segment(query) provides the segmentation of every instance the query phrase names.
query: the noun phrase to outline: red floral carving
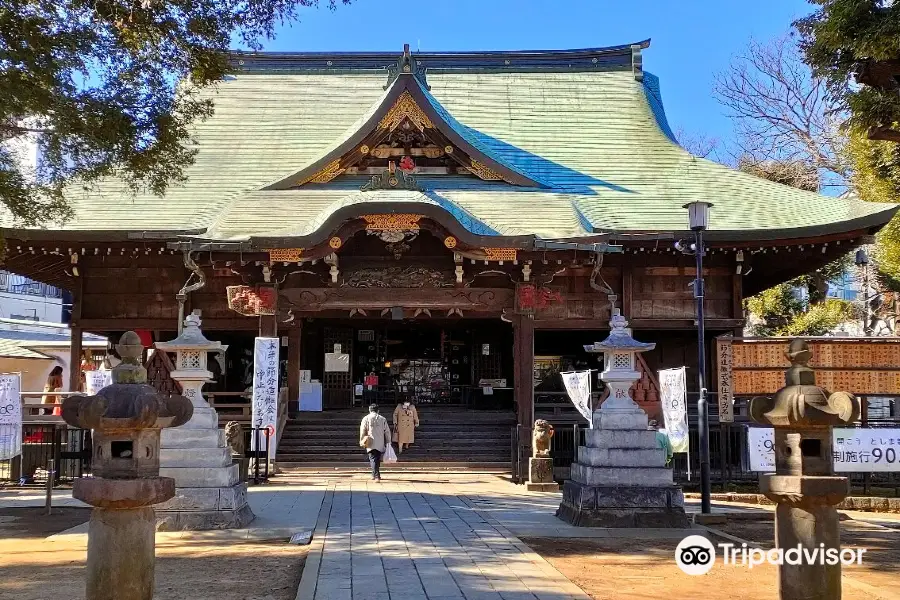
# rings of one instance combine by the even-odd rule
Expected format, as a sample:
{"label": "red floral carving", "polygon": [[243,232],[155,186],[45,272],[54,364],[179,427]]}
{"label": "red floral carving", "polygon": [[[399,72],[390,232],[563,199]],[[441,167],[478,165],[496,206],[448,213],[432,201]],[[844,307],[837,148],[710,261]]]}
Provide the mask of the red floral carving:
{"label": "red floral carving", "polygon": [[562,297],[559,291],[533,285],[520,285],[518,289],[518,310],[527,312],[544,309],[551,305],[562,301]]}
{"label": "red floral carving", "polygon": [[414,160],[409,156],[403,156],[399,163],[399,168],[403,171],[408,173],[413,171],[416,167]]}
{"label": "red floral carving", "polygon": [[227,291],[228,307],[242,315],[248,316],[271,315],[275,313],[277,295],[274,287],[268,286],[260,286],[256,288],[248,286],[228,286]]}

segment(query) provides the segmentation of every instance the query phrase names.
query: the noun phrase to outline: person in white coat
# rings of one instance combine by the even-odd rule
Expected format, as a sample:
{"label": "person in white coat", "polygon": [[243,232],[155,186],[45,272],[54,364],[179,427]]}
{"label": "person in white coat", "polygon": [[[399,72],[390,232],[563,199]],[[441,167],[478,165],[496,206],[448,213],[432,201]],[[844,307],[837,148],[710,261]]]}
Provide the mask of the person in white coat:
{"label": "person in white coat", "polygon": [[382,457],[386,449],[391,443],[391,432],[387,420],[378,413],[378,407],[375,403],[369,406],[369,414],[362,419],[360,426],[360,445],[366,449],[372,471],[372,480],[381,481],[380,468]]}

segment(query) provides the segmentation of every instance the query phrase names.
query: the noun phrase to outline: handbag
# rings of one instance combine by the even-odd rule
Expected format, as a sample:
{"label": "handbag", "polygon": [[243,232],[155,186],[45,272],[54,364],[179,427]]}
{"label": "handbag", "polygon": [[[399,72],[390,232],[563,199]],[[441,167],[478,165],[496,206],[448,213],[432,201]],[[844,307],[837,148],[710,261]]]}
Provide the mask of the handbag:
{"label": "handbag", "polygon": [[397,443],[398,443],[399,437],[397,430],[392,433],[392,442]]}
{"label": "handbag", "polygon": [[369,435],[364,435],[360,440],[360,446],[366,449],[370,449],[374,441],[373,437]]}
{"label": "handbag", "polygon": [[389,444],[386,448],[383,456],[382,461],[387,464],[396,463],[398,460],[397,456],[394,450],[392,445]]}

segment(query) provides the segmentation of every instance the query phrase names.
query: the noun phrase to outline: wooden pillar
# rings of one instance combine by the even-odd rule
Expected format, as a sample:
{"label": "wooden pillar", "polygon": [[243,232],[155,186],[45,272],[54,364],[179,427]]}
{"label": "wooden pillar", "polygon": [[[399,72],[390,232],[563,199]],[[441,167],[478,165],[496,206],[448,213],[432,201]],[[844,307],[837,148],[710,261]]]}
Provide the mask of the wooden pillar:
{"label": "wooden pillar", "polygon": [[259,337],[278,337],[277,306],[277,298],[278,292],[276,286],[273,285],[270,287],[274,288],[274,299],[273,314],[269,315],[261,315],[259,318]]}
{"label": "wooden pillar", "polygon": [[70,356],[69,361],[70,365],[69,374],[69,382],[68,391],[80,391],[81,384],[82,336],[82,328],[78,326],[72,326],[70,329],[71,340],[70,345]]}
{"label": "wooden pillar", "polygon": [[288,371],[287,375],[288,395],[288,407],[290,416],[294,417],[299,410],[300,376],[302,330],[301,325],[295,326],[288,331]]}
{"label": "wooden pillar", "polygon": [[622,296],[620,304],[622,315],[629,319],[634,318],[633,309],[633,268],[630,260],[624,254],[622,266]]}
{"label": "wooden pillar", "polygon": [[534,360],[534,320],[529,316],[518,316],[514,322],[514,342],[513,346],[514,362],[514,390],[516,402],[518,443],[517,450],[517,472],[513,473],[516,481],[521,483],[527,480],[528,466],[528,458],[531,454],[531,430],[534,419],[534,384],[533,380]]}

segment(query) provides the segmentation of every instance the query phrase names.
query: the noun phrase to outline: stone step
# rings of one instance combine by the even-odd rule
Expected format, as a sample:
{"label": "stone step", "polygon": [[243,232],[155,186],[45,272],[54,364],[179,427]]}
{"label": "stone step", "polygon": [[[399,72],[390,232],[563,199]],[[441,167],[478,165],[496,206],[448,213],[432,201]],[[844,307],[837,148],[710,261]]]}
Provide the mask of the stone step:
{"label": "stone step", "polygon": [[598,448],[627,448],[644,449],[659,448],[656,439],[656,433],[651,430],[606,430],[590,429],[585,432],[587,446]]}
{"label": "stone step", "polygon": [[635,406],[635,410],[627,410],[623,411],[615,410],[604,411],[602,408],[594,412],[593,417],[593,428],[596,430],[647,430],[648,424],[648,416],[644,411]]}
{"label": "stone step", "polygon": [[658,447],[646,449],[596,448],[582,446],[577,449],[577,463],[601,467],[665,467],[665,452]]}
{"label": "stone step", "polygon": [[231,465],[232,461],[230,449],[222,447],[223,448],[160,448],[160,467],[225,467]]}
{"label": "stone step", "polygon": [[233,464],[226,467],[205,468],[201,467],[172,467],[160,468],[160,477],[173,477],[177,487],[189,488],[194,487],[230,487],[239,482],[238,466]]}
{"label": "stone step", "polygon": [[[449,456],[445,454],[432,456],[424,455],[409,455],[405,453],[398,455],[399,462],[425,462],[431,464],[440,464],[444,462],[461,462],[465,463],[474,462],[509,462],[496,455],[490,454],[483,455],[471,454],[462,454]],[[308,455],[296,454],[280,454],[276,457],[278,462],[334,462],[367,463],[368,459],[365,453],[350,453],[312,454]]]}
{"label": "stone step", "polygon": [[[388,465],[383,464],[381,468],[382,472],[390,473],[405,472],[438,472],[451,473],[455,472],[470,473],[509,473],[512,465],[508,462],[449,462],[445,461],[439,464],[423,462],[400,462]],[[295,462],[278,460],[278,469],[285,473],[370,473],[369,468],[356,463],[336,462]]]}
{"label": "stone step", "polygon": [[240,483],[229,487],[189,488],[176,488],[176,495],[170,501],[153,506],[158,511],[194,511],[227,510],[237,509],[247,504],[247,493],[246,484]]}
{"label": "stone step", "polygon": [[596,467],[579,463],[575,463],[571,465],[570,476],[572,480],[589,486],[605,485],[661,487],[662,486],[673,486],[673,474],[671,469],[663,467],[650,467],[637,469],[632,467]]}
{"label": "stone step", "polygon": [[176,428],[166,428],[161,431],[161,439],[160,444],[161,448],[217,448],[224,447],[226,443],[225,432],[220,429],[184,429],[180,427]]}

